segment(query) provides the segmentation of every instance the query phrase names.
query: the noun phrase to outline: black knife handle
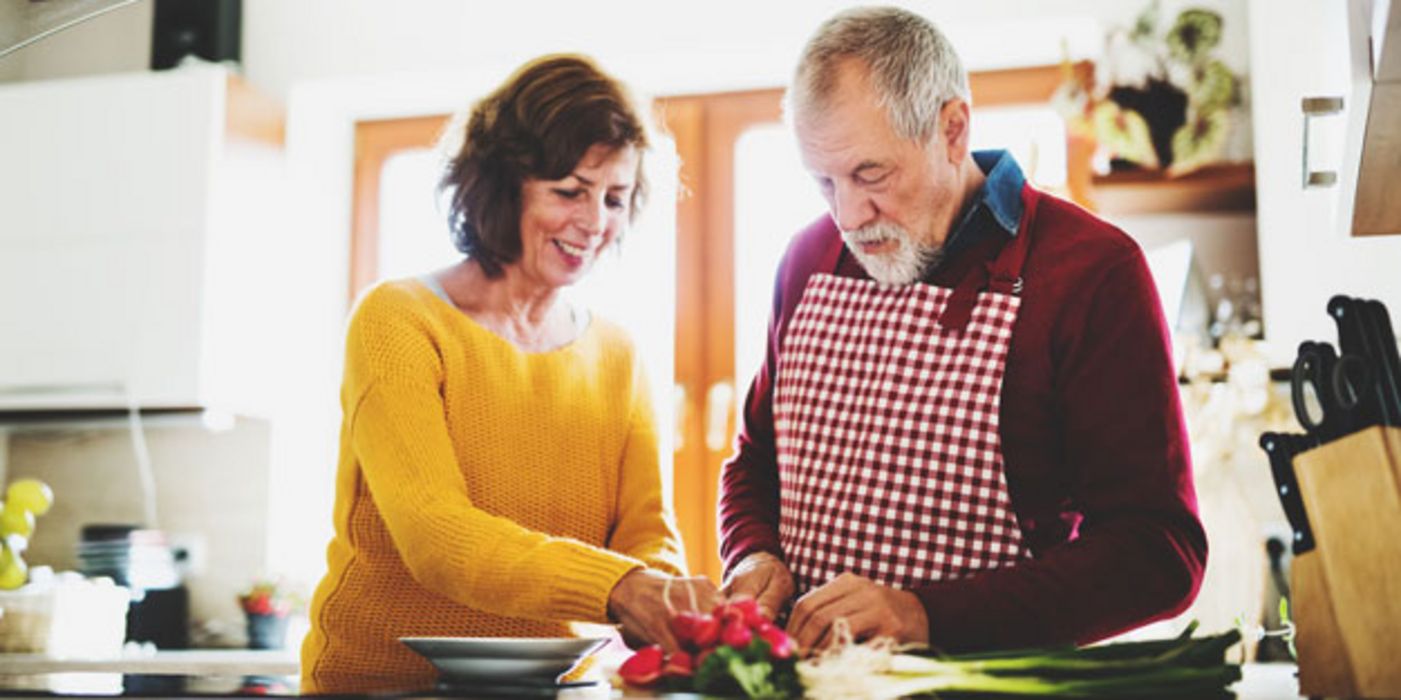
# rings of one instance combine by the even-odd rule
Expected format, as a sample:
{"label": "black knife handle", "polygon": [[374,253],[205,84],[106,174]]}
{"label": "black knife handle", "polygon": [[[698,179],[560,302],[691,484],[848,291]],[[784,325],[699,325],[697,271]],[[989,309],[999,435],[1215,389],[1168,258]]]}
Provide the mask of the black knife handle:
{"label": "black knife handle", "polygon": [[1267,432],[1261,435],[1259,443],[1268,456],[1272,474],[1284,513],[1292,531],[1292,552],[1296,555],[1315,549],[1315,543],[1294,470],[1293,459],[1296,454],[1315,445],[1314,440],[1308,436]]}
{"label": "black knife handle", "polygon": [[1381,301],[1369,300],[1362,303],[1362,310],[1365,327],[1372,339],[1377,355],[1374,367],[1376,371],[1381,402],[1387,419],[1386,424],[1392,426],[1401,426],[1401,355],[1386,306]]}

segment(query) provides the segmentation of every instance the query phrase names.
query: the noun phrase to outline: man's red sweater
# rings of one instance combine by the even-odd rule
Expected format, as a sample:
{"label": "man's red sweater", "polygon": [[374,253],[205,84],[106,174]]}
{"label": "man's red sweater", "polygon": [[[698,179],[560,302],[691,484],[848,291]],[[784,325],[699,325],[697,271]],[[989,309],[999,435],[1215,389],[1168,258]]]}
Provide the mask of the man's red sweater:
{"label": "man's red sweater", "polygon": [[[1171,357],[1170,342],[1154,283],[1139,247],[1121,231],[1068,202],[1043,194],[1036,214],[1024,277],[1023,300],[1009,351],[1001,403],[1000,432],[1011,499],[1033,558],[1011,567],[913,589],[928,612],[931,644],[948,652],[1091,642],[1182,611],[1196,595],[1205,565],[1208,544],[1197,514],[1187,437]],[[777,274],[766,358],[747,393],[737,452],[723,467],[719,508],[722,558],[728,571],[750,552],[765,551],[782,556],[778,535],[780,512],[772,402],[778,348],[808,280],[844,243],[826,215],[803,230],[790,245]],[[928,282],[953,288],[971,266],[993,259],[1010,236],[984,236],[940,265]],[[841,252],[835,275],[867,279],[866,272],[846,250]]]}

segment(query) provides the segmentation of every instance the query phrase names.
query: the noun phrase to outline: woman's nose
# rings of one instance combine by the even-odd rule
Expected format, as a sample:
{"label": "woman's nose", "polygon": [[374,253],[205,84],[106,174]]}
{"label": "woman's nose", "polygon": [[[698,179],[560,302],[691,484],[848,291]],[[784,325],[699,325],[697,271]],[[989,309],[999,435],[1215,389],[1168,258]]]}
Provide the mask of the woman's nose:
{"label": "woman's nose", "polygon": [[597,201],[590,200],[581,205],[577,220],[580,228],[590,235],[601,234],[606,227],[607,215],[606,203],[601,198]]}

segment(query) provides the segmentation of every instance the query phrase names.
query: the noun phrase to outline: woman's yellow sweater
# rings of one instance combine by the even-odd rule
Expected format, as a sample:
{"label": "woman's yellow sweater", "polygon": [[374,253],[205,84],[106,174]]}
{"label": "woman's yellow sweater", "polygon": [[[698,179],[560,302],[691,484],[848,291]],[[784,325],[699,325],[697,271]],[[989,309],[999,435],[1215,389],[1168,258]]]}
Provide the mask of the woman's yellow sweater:
{"label": "woman's yellow sweater", "polygon": [[342,395],[343,417],[334,513],[335,535],[328,548],[328,573],[317,588],[311,607],[312,629],[302,649],[302,691],[320,693],[431,687],[434,669],[396,640],[404,636],[572,636],[569,621],[606,622],[607,595],[624,574],[643,565],[679,575],[684,562],[669,503],[663,498],[656,427],[646,384],[630,341],[621,329],[595,317],[575,342],[550,352],[527,353],[481,326],[416,279],[383,283],[364,295],[350,321]]}

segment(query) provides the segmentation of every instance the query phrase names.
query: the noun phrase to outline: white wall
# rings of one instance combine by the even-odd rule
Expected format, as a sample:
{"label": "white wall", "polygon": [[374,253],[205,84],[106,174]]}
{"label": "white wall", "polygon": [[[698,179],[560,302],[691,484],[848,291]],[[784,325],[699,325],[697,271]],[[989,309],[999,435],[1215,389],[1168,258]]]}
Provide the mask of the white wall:
{"label": "white wall", "polygon": [[[822,19],[845,6],[874,3],[816,0],[800,3],[772,3],[729,0],[695,3],[620,0],[603,5],[538,0],[492,3],[455,0],[295,0],[244,0],[242,61],[252,82],[277,96],[287,96],[297,83],[349,76],[459,71],[485,67],[507,68],[543,52],[584,51],[614,66],[639,88],[660,94],[777,85],[784,83],[801,44]],[[893,3],[922,13],[938,22],[959,48],[969,66],[978,69],[1053,63],[1060,59],[1063,39],[1075,58],[1097,55],[1105,27],[1129,24],[1144,4],[1119,0],[986,0],[974,3],[951,0],[901,0]],[[0,59],[0,80],[27,80],[144,69],[148,66],[153,2],[134,2]],[[1186,5],[1215,6],[1227,19],[1221,54],[1234,67],[1245,68],[1244,0],[1168,0],[1163,3],[1165,22]]]}
{"label": "white wall", "polygon": [[[720,0],[687,3],[625,0],[604,5],[536,0],[495,3],[424,0],[390,3],[367,0],[244,0],[244,63],[251,81],[275,93],[284,94],[299,82],[357,75],[451,72],[484,68],[504,70],[540,53],[579,50],[594,55],[645,92],[669,94],[784,84],[801,45],[822,20],[844,6],[875,3],[830,0],[784,3]],[[1116,0],[986,1],[906,0],[894,3],[920,12],[940,23],[972,68],[983,69],[1059,62],[1063,39],[1074,57],[1098,54],[1105,26],[1129,24],[1144,3]],[[1222,53],[1233,66],[1245,67],[1244,0],[1205,0],[1192,4],[1219,7],[1227,19]],[[1165,23],[1189,2],[1170,0],[1164,3]]]}
{"label": "white wall", "polygon": [[[235,601],[236,593],[265,571],[267,550],[270,427],[265,421],[239,420],[230,430],[211,432],[194,418],[155,422],[145,430],[156,486],[156,504],[160,528],[200,547],[204,560],[186,581],[190,589],[192,618],[198,622],[214,622],[236,635],[241,634],[242,614]],[[51,485],[55,496],[52,511],[38,519],[26,560],[32,565],[48,565],[60,570],[75,568],[80,527],[90,523],[144,523],[144,503],[130,435],[121,424],[99,427],[77,426],[33,432],[15,431],[9,438],[7,478],[37,477]]]}

